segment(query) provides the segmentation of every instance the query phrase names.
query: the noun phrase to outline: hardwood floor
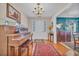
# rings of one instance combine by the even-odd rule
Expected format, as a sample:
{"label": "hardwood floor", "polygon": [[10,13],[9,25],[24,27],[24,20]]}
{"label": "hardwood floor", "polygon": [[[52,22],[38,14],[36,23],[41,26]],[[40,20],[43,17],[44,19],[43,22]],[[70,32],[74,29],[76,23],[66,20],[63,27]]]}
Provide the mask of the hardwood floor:
{"label": "hardwood floor", "polygon": [[[67,46],[60,42],[60,43],[55,44],[51,42],[44,40],[43,39],[43,43],[49,44],[53,46],[54,46],[54,47],[56,50],[57,51],[63,56],[69,56],[72,55],[70,56],[77,55],[77,52],[76,52]],[[33,56],[34,50],[35,52],[35,47],[36,43],[40,43],[38,41],[34,41],[36,42],[33,42],[33,47],[30,48],[29,56]],[[41,42],[42,42],[42,41],[41,40]],[[71,51],[71,52],[70,53],[70,51]]]}
{"label": "hardwood floor", "polygon": [[56,44],[52,44],[55,48],[61,55],[65,55],[66,51],[67,53],[69,49],[62,45],[63,44],[58,43]]}

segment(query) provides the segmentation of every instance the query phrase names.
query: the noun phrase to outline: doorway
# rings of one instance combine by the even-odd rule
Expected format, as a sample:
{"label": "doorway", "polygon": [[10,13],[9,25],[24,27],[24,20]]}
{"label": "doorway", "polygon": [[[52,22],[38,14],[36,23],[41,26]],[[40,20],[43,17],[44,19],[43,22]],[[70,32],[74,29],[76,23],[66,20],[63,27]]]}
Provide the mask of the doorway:
{"label": "doorway", "polygon": [[79,32],[79,17],[75,18],[74,16],[73,18],[67,17],[57,17],[57,41],[60,42],[69,42],[73,41],[73,33],[78,32]]}
{"label": "doorway", "polygon": [[43,20],[38,20],[40,19],[36,20],[33,20],[32,23],[32,29],[33,35],[33,39],[36,40],[36,39],[39,40],[47,39],[48,38],[47,25],[47,21]]}

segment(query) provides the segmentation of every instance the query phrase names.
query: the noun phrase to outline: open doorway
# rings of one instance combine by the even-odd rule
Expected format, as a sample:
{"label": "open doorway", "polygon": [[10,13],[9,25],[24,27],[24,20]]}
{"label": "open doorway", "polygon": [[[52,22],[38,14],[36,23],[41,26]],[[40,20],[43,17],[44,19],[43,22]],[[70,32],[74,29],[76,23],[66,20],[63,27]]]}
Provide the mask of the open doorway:
{"label": "open doorway", "polygon": [[60,42],[72,42],[73,40],[73,33],[79,32],[79,18],[72,17],[74,18],[66,17],[58,17],[57,20],[57,41]]}

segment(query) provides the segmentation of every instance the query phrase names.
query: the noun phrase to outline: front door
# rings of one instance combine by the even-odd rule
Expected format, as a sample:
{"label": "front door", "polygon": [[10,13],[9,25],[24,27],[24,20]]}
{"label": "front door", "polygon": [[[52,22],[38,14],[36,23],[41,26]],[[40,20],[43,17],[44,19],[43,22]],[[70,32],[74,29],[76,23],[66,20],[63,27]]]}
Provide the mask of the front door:
{"label": "front door", "polygon": [[45,20],[33,20],[32,24],[33,22],[32,27],[33,35],[33,39],[41,39],[39,40],[43,39],[47,39],[48,35],[47,30],[47,24]]}

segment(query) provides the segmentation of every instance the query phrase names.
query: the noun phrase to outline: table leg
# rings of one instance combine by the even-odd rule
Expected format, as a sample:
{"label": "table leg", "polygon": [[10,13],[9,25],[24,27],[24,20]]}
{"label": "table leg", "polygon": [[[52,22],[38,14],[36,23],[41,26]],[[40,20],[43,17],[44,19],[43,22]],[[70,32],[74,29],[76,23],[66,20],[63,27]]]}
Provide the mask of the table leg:
{"label": "table leg", "polygon": [[20,56],[20,47],[15,47],[15,56]]}

